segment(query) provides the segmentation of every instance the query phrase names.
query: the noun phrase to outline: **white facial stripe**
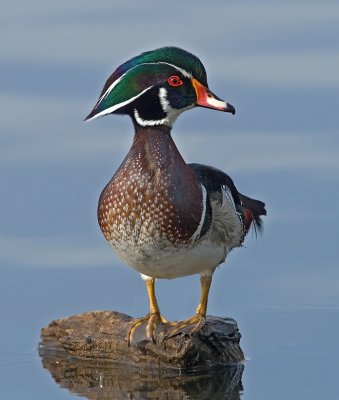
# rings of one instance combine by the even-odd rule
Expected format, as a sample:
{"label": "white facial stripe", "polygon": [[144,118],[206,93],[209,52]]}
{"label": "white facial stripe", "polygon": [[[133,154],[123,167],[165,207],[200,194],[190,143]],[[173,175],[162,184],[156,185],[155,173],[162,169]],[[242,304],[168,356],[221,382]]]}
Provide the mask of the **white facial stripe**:
{"label": "white facial stripe", "polygon": [[191,241],[193,241],[200,235],[204,222],[206,214],[207,205],[206,200],[207,202],[207,192],[205,187],[201,184],[202,192],[202,204],[203,208],[200,221],[198,226],[191,238]]}
{"label": "white facial stripe", "polygon": [[180,109],[176,109],[170,106],[170,104],[167,98],[167,90],[164,88],[160,88],[159,91],[159,97],[160,103],[164,112],[167,114],[167,125],[172,126],[175,121],[177,118],[181,113],[194,107],[194,104],[188,106]]}
{"label": "white facial stripe", "polygon": [[180,72],[182,73],[182,75],[190,79],[192,78],[192,75],[185,70],[173,64],[165,62],[159,62],[157,63],[144,63],[134,66],[128,70],[115,81],[110,85],[103,95],[99,98],[98,103],[102,101],[114,88],[124,77],[125,75],[133,69],[139,67],[140,65],[151,64],[165,64],[170,66],[176,69]]}
{"label": "white facial stripe", "polygon": [[[191,106],[179,111],[174,109],[170,107],[169,103],[166,98],[167,94],[167,89],[161,88],[159,92],[159,97],[162,107],[165,112],[170,114],[172,118],[165,118],[161,120],[156,121],[148,120],[142,120],[138,113],[137,115],[140,122],[143,121],[143,124],[140,123],[141,126],[158,125],[164,124],[168,125],[172,125],[175,120],[180,113],[185,110],[191,108]],[[148,63],[146,62],[132,67],[121,76],[109,86],[105,92],[99,99],[97,103],[97,107],[109,94],[122,80],[129,71],[142,65],[151,64],[163,64],[168,65],[174,68],[180,72],[184,76],[190,79],[193,78],[191,74],[185,70],[173,64],[165,62]],[[87,122],[99,117],[109,114],[126,105],[132,102],[154,86],[150,86],[142,91],[137,95],[125,101],[115,105],[100,112],[91,118],[87,120]],[[160,93],[161,89],[165,92]],[[136,119],[139,124],[137,117],[136,118]]]}
{"label": "white facial stripe", "polygon": [[126,73],[124,73],[124,74],[111,84],[104,94],[100,97],[97,103],[98,105],[113,89],[123,78]]}
{"label": "white facial stripe", "polygon": [[160,88],[159,91],[159,99],[163,110],[166,114],[168,112],[169,108],[171,108],[167,99],[167,90],[164,88]]}
{"label": "white facial stripe", "polygon": [[184,111],[189,109],[193,107],[194,105],[189,106],[179,110],[171,107],[167,98],[167,90],[164,88],[159,88],[159,100],[162,108],[167,117],[159,120],[145,120],[141,118],[137,110],[138,109],[134,109],[134,116],[137,123],[141,126],[148,126],[163,125],[172,126],[174,122],[180,114]]}
{"label": "white facial stripe", "polygon": [[104,115],[109,114],[126,105],[129,104],[142,95],[154,86],[151,86],[145,89],[137,95],[123,102],[117,104],[102,111],[95,115],[91,118],[86,121],[90,121],[96,118]]}
{"label": "white facial stripe", "polygon": [[[170,63],[166,62],[158,62],[161,64],[165,64],[170,66],[178,70],[183,76],[187,78],[192,79],[192,74],[183,69],[182,68]],[[156,62],[155,64],[157,64]]]}

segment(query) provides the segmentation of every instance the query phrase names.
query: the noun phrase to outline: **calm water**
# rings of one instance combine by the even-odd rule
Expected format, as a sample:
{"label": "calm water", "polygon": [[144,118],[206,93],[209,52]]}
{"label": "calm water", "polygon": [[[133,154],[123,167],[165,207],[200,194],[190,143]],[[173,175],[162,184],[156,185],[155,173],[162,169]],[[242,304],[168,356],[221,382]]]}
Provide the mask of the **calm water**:
{"label": "calm water", "polygon": [[[1,350],[0,357],[1,399],[59,399],[72,398],[80,395],[89,398],[121,399],[125,398],[148,399],[190,398],[197,399],[233,399],[240,395],[242,399],[277,399],[296,398],[318,399],[327,396],[335,398],[337,394],[338,323],[339,309],[334,307],[298,307],[272,305],[244,306],[240,298],[238,307],[236,292],[231,306],[232,316],[237,318],[243,336],[241,344],[248,359],[244,364],[244,370],[234,368],[216,373],[199,376],[144,376],[124,368],[111,368],[99,363],[78,363],[73,360],[46,359],[43,364],[38,355],[39,329],[50,321],[51,315],[55,318],[87,310],[108,308],[105,301],[106,297],[116,297],[113,292],[119,290],[122,311],[130,310],[140,316],[146,306],[146,298],[139,307],[133,300],[127,300],[129,295],[144,297],[142,285],[136,284],[137,276],[100,268],[91,270],[67,270],[55,271],[33,270],[5,270],[0,289],[8,304],[1,303],[1,315],[6,324],[2,324],[0,335]],[[158,285],[167,292],[172,284],[180,289],[176,291],[176,297],[185,298],[184,287],[189,281],[185,279]],[[173,318],[181,318],[192,313],[193,307],[185,303]],[[211,297],[212,309],[217,301],[215,291]],[[175,307],[180,300],[176,299],[174,303]],[[167,304],[168,313],[171,307]],[[231,300],[226,293],[225,298]]]}
{"label": "calm water", "polygon": [[[339,215],[339,79],[338,68],[339,6],[337,1],[327,0],[212,2],[197,0],[194,8],[187,2],[173,0],[170,6],[149,0],[133,4],[120,0],[80,0],[49,2],[42,0],[15,0],[2,5],[0,19],[0,35],[4,39],[0,49],[1,106],[0,148],[0,399],[71,399],[81,395],[92,399],[115,398],[180,398],[261,400],[338,398],[339,260],[338,237]],[[197,109],[184,113],[175,124],[174,139],[186,161],[211,164],[229,173],[241,192],[266,201],[268,213],[262,238],[249,237],[244,248],[233,251],[226,265],[216,271],[209,301],[209,314],[235,318],[243,335],[241,344],[247,358],[244,367],[201,376],[142,376],[127,370],[109,369],[104,365],[44,362],[38,357],[39,331],[52,320],[86,311],[112,309],[135,316],[144,315],[148,309],[144,285],[135,272],[126,268],[115,258],[102,237],[96,222],[96,206],[99,193],[125,156],[132,140],[132,127],[126,118],[108,117],[89,124],[82,122],[95,102],[105,79],[119,63],[138,53],[168,44],[180,46],[198,55],[206,66],[211,90],[235,106],[237,111],[235,117],[209,110]],[[157,282],[158,299],[163,313],[170,320],[184,319],[194,313],[199,297],[199,277]]]}

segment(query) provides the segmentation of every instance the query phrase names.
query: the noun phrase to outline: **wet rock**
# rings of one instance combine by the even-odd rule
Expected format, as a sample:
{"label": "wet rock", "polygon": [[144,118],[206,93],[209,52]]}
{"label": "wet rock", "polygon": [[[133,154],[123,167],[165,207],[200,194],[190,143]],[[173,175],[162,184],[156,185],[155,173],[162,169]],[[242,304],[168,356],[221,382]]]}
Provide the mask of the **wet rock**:
{"label": "wet rock", "polygon": [[127,334],[135,319],[127,315],[110,311],[99,311],[85,313],[54,321],[41,330],[40,355],[46,359],[48,355],[69,356],[83,359],[108,361],[142,369],[158,371],[168,369],[185,370],[189,371],[206,370],[238,363],[244,360],[244,356],[239,344],[241,336],[235,321],[230,319],[208,316],[206,323],[200,331],[191,335],[183,332],[175,336],[164,340],[165,335],[172,328],[166,324],[158,325],[155,343],[146,338],[144,325],[137,329],[130,347],[127,343]]}

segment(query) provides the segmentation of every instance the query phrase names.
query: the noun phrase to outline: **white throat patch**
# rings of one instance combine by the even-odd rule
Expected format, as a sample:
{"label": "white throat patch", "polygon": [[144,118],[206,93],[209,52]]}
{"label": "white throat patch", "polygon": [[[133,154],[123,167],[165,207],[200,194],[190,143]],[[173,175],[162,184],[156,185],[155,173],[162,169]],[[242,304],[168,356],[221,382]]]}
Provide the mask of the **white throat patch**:
{"label": "white throat patch", "polygon": [[138,124],[142,126],[148,126],[163,125],[172,126],[181,113],[194,107],[194,105],[182,108],[179,110],[175,108],[171,107],[169,102],[167,99],[167,90],[164,88],[159,88],[159,99],[161,107],[166,115],[166,117],[161,119],[156,120],[142,119],[139,114],[137,109],[134,109],[134,117]]}
{"label": "white throat patch", "polygon": [[159,97],[160,103],[164,112],[167,114],[168,125],[172,126],[175,121],[177,118],[181,113],[194,107],[194,105],[193,104],[189,106],[180,109],[176,109],[170,106],[170,104],[167,98],[167,90],[164,88],[160,88],[159,91]]}
{"label": "white throat patch", "polygon": [[179,115],[184,111],[190,109],[194,105],[183,108],[179,110],[171,107],[167,98],[167,90],[164,88],[160,88],[158,94],[160,103],[163,110],[166,115],[166,117],[162,119],[158,120],[145,120],[141,118],[137,110],[138,109],[134,109],[134,116],[137,123],[143,127],[147,126],[166,125],[171,127]]}
{"label": "white throat patch", "polygon": [[136,121],[139,125],[144,127],[148,126],[165,125],[169,125],[166,117],[162,119],[158,120],[145,120],[141,118],[137,110],[138,109],[134,109],[134,116]]}

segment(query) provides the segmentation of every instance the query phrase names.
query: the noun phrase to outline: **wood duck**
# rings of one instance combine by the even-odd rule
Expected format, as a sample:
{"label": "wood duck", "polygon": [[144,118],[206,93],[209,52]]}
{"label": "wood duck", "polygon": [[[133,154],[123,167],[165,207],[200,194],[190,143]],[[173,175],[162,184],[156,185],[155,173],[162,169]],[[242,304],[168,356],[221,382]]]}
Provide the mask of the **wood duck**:
{"label": "wood duck", "polygon": [[126,114],[130,116],[134,125],[135,134],[131,148],[121,165],[101,194],[98,206],[98,221],[104,236],[121,259],[140,273],[146,284],[149,300],[149,313],[135,322],[129,331],[128,340],[129,344],[137,327],[145,325],[147,338],[155,340],[155,330],[158,324],[168,322],[160,313],[154,289],[155,279],[170,279],[199,273],[201,277],[201,297],[195,316],[184,321],[173,323],[169,337],[184,331],[190,333],[198,332],[205,323],[208,295],[214,271],[218,265],[224,262],[227,255],[233,248],[241,246],[251,226],[256,230],[262,228],[261,216],[266,215],[265,204],[239,193],[230,177],[216,168],[199,164],[187,164],[176,147],[171,135],[173,123],[182,112],[198,106],[235,114],[234,107],[219,98],[209,90],[205,68],[196,56],[180,48],[172,47],[163,47],[137,56],[120,65],[107,80],[95,106],[85,121],[109,114]]}

